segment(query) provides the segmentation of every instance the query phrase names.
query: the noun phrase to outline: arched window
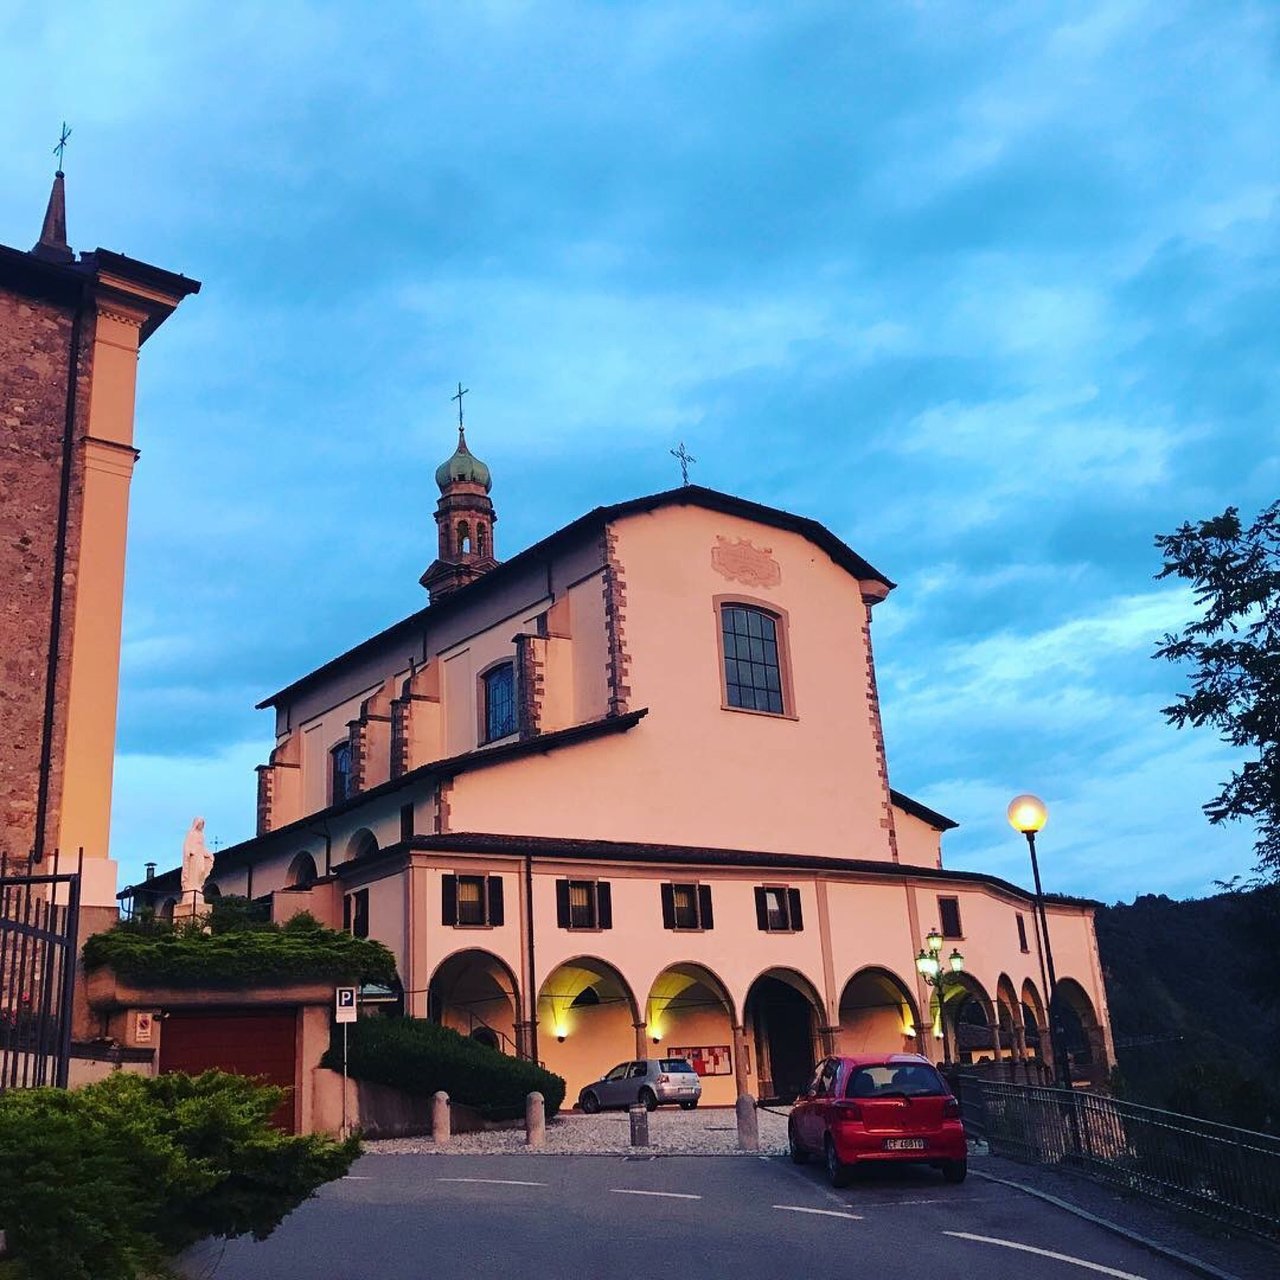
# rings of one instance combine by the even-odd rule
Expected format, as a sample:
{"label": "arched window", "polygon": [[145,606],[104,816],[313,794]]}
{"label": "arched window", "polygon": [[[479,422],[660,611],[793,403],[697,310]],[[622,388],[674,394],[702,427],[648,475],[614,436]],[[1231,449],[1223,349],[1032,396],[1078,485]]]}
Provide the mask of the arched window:
{"label": "arched window", "polygon": [[721,633],[724,668],[725,703],[729,707],[782,715],[788,712],[784,696],[784,660],[781,648],[779,617],[762,609],[739,603],[726,603],[721,606]]}
{"label": "arched window", "polygon": [[301,852],[294,858],[287,872],[287,886],[294,888],[306,888],[314,884],[318,877],[317,867],[313,857],[308,852]]}
{"label": "arched window", "polygon": [[457,528],[457,551],[461,554],[468,554],[472,551],[470,529],[468,522],[464,520],[459,522]]}
{"label": "arched window", "polygon": [[344,740],[332,748],[330,754],[330,804],[337,804],[350,797],[352,793],[351,748],[348,740]]}
{"label": "arched window", "polygon": [[477,555],[482,557],[487,554],[487,533],[486,526],[482,524],[477,524],[476,530],[475,547]]}
{"label": "arched window", "polygon": [[514,664],[509,661],[493,667],[482,675],[485,741],[493,741],[514,733],[517,727],[516,714]]}

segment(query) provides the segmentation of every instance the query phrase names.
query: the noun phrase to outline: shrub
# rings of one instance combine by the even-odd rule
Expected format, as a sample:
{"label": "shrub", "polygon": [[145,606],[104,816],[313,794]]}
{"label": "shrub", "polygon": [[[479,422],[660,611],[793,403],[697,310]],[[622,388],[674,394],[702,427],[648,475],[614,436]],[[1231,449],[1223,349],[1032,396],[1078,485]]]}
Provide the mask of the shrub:
{"label": "shrub", "polygon": [[[348,1073],[352,1078],[387,1085],[414,1095],[429,1096],[443,1089],[452,1101],[472,1107],[491,1120],[523,1117],[527,1093],[537,1090],[544,1095],[547,1118],[554,1116],[565,1099],[565,1079],[527,1060],[513,1058],[437,1024],[414,1018],[367,1018],[349,1026]],[[332,1069],[342,1069],[341,1031],[335,1029],[333,1041],[321,1064]]]}
{"label": "shrub", "polygon": [[168,1075],[153,1079],[122,1073],[74,1092],[43,1089],[0,1094],[0,1221],[6,1225],[10,1247],[31,1280],[132,1280],[161,1266],[163,1259],[208,1236],[267,1235],[321,1184],[342,1175],[359,1152],[356,1140],[341,1144],[317,1136],[291,1137],[271,1127],[268,1119],[284,1092],[237,1076],[208,1072],[196,1077]]}
{"label": "shrub", "polygon": [[[186,987],[251,987],[291,981],[361,981],[394,982],[396,975],[394,956],[381,943],[324,927],[304,912],[281,926],[271,924],[234,928],[206,935],[201,924],[122,924],[90,937],[82,948],[86,970],[108,968],[140,985]],[[222,924],[236,917],[230,912]]]}

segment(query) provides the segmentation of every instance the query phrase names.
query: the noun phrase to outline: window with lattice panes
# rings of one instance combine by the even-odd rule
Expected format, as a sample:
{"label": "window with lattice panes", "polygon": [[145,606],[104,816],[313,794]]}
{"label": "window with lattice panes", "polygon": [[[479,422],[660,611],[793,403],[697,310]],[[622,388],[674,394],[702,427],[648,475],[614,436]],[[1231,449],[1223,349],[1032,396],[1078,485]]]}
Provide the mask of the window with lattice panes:
{"label": "window with lattice panes", "polygon": [[741,604],[726,604],[721,607],[721,620],[726,702],[730,707],[779,714],[785,714],[782,659],[777,618],[764,610]]}
{"label": "window with lattice panes", "polygon": [[482,678],[483,688],[485,741],[493,741],[515,733],[517,728],[514,663],[504,663],[486,672]]}

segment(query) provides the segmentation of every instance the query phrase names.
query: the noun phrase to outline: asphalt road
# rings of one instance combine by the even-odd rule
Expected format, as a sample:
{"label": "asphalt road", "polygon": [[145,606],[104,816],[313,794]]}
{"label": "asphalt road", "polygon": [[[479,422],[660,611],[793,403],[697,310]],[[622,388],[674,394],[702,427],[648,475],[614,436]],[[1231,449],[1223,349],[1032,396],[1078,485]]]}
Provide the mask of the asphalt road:
{"label": "asphalt road", "polygon": [[1101,1276],[1155,1280],[1186,1280],[1192,1273],[1039,1200],[972,1176],[963,1186],[948,1186],[932,1171],[911,1169],[860,1175],[849,1188],[833,1192],[816,1166],[796,1168],[785,1158],[662,1157],[377,1156],[360,1159],[349,1177],[325,1188],[265,1242],[230,1241],[211,1273],[218,1280],[478,1280],[529,1276],[583,1280],[644,1277],[746,1280],[822,1276],[875,1280],[923,1275],[943,1280],[1081,1280]]}

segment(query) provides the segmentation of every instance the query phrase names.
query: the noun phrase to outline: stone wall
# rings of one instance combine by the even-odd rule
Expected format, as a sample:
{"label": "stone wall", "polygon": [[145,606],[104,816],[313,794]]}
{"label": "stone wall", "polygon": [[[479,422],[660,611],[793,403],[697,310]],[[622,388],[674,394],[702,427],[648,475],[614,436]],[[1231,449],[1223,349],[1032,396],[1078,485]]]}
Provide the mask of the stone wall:
{"label": "stone wall", "polygon": [[[0,858],[25,860],[34,842],[51,622],[73,309],[0,290],[0,580],[4,585],[0,608],[0,761]],[[71,470],[51,776],[45,834],[49,853],[57,831],[78,553],[83,475],[78,452]],[[88,410],[93,326],[88,316],[82,323],[75,440],[84,436]]]}

